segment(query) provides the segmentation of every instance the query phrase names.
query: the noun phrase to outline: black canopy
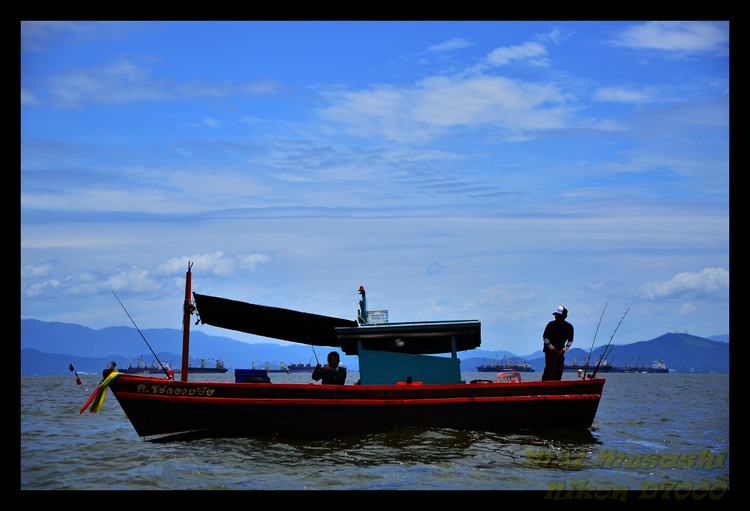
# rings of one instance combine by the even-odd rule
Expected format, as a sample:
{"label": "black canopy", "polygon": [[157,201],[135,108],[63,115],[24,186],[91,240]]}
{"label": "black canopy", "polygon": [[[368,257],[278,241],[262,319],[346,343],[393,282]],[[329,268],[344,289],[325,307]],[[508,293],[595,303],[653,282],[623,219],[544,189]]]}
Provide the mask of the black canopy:
{"label": "black canopy", "polygon": [[340,346],[336,336],[336,327],[356,327],[358,322],[349,320],[279,308],[252,304],[194,293],[195,302],[202,323],[223,328],[271,338],[306,344],[335,347]]}

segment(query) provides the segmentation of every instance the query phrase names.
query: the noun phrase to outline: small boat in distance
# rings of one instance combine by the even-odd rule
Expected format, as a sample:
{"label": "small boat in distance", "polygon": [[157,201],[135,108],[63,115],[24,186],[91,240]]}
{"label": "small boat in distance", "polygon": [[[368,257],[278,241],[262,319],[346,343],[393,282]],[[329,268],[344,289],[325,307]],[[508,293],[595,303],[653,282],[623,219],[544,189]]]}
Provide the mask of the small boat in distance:
{"label": "small boat in distance", "polygon": [[[163,374],[166,372],[171,371],[176,374],[180,373],[181,369],[172,369],[168,363],[161,364],[156,360],[149,366],[140,358],[136,366],[132,366],[132,360],[129,364],[129,367],[120,371],[126,374]],[[200,359],[200,367],[189,367],[190,373],[226,373],[228,370],[221,360],[217,360],[215,367],[206,367],[206,359]]]}
{"label": "small boat in distance", "polygon": [[654,360],[651,367],[646,367],[644,361],[639,367],[638,362],[633,366],[627,364],[623,367],[614,367],[611,372],[620,373],[629,373],[633,374],[638,373],[670,373],[663,359],[658,361]]}
{"label": "small boat in distance", "polygon": [[566,364],[562,367],[564,372],[592,371],[598,366],[597,372],[613,372],[613,367],[610,362],[600,359],[596,361],[592,362],[588,362],[580,363],[574,358],[573,364],[571,365]]}
{"label": "small boat in distance", "polygon": [[303,361],[299,361],[299,364],[285,364],[283,361],[278,368],[271,368],[270,363],[266,363],[266,370],[270,373],[312,373],[315,369],[315,365],[312,365],[312,360],[305,364],[301,362]]}
{"label": "small boat in distance", "polygon": [[206,367],[206,359],[200,359],[200,367],[196,367],[188,366],[189,373],[226,373],[228,370],[224,365],[223,361],[219,360],[215,360],[215,367]]}
{"label": "small boat in distance", "polygon": [[138,361],[136,366],[132,366],[132,358],[129,362],[129,367],[122,370],[123,373],[130,374],[164,374],[164,372],[170,370],[169,364],[165,363],[163,364],[164,368],[157,364],[157,360],[154,360],[150,366],[143,361],[141,356]]}
{"label": "small boat in distance", "polygon": [[594,420],[606,380],[599,378],[580,378],[557,381],[521,381],[517,372],[490,380],[463,381],[457,352],[475,349],[481,345],[481,323],[476,320],[461,320],[391,323],[368,323],[364,287],[357,321],[235,301],[196,293],[191,296],[191,263],[187,271],[183,321],[183,358],[189,351],[190,315],[197,314],[201,323],[276,339],[329,348],[359,357],[359,381],[354,384],[270,383],[261,376],[234,382],[188,381],[187,369],[177,381],[173,374],[163,377],[133,375],[107,370],[100,388],[110,388],[138,435],[144,440],[170,440],[209,437],[251,437],[265,435],[328,436],[388,430],[403,427],[421,427],[495,431],[542,428],[588,429]]}
{"label": "small boat in distance", "polygon": [[292,373],[303,372],[313,372],[315,368],[315,365],[312,365],[311,362],[304,364],[300,362],[299,364],[290,364],[287,366],[287,370]]}
{"label": "small boat in distance", "polygon": [[497,358],[496,356],[495,361],[492,365],[481,365],[477,367],[477,372],[502,372],[506,371],[519,372],[535,372],[534,368],[524,360],[519,365],[514,359],[507,359],[504,356],[499,365],[497,362]]}

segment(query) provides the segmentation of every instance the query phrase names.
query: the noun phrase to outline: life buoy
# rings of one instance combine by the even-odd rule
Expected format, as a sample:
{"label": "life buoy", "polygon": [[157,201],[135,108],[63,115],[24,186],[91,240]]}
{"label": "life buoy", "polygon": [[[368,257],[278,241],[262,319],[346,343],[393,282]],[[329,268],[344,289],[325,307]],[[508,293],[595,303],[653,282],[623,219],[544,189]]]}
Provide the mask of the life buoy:
{"label": "life buoy", "polygon": [[519,372],[503,372],[497,374],[497,383],[514,383],[521,382],[521,376]]}

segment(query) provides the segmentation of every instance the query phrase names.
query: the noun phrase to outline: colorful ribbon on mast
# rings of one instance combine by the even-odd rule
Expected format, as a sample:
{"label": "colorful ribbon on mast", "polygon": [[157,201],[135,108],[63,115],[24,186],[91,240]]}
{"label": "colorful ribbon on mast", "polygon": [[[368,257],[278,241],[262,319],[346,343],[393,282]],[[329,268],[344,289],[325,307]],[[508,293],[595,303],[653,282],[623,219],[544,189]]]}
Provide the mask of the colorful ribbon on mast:
{"label": "colorful ribbon on mast", "polygon": [[107,390],[110,384],[117,380],[123,373],[112,371],[100,384],[81,409],[79,413],[83,413],[88,406],[92,404],[90,411],[90,413],[98,413],[102,405],[107,393]]}

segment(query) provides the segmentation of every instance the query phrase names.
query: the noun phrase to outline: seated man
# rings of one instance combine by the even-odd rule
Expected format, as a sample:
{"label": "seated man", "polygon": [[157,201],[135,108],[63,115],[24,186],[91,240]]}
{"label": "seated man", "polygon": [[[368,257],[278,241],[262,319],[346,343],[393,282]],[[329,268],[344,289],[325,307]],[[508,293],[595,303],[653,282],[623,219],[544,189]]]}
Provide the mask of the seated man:
{"label": "seated man", "polygon": [[340,360],[338,353],[334,351],[327,355],[328,365],[322,367],[318,363],[312,374],[313,380],[322,380],[322,384],[344,385],[346,378],[346,368],[342,365],[339,364]]}

